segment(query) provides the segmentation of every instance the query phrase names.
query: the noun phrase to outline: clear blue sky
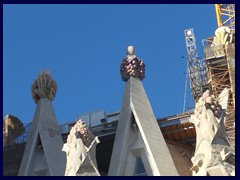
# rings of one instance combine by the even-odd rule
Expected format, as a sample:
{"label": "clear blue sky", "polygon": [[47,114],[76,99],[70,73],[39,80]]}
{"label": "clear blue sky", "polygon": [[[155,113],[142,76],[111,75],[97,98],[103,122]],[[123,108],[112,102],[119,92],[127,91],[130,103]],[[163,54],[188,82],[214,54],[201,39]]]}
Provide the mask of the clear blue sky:
{"label": "clear blue sky", "polygon": [[[156,117],[159,118],[183,112],[183,106],[186,64],[186,59],[180,58],[187,54],[184,35],[184,29],[194,28],[199,56],[203,59],[203,53],[201,40],[214,35],[214,31],[217,27],[214,4],[198,5],[199,4],[190,5],[186,4],[170,5],[163,4],[155,5],[65,5],[8,5],[4,4],[3,9],[3,116],[9,114],[19,117],[24,123],[32,121],[36,106],[31,95],[31,85],[42,70],[46,69],[50,71],[58,86],[57,94],[53,102],[55,113],[59,124],[75,120],[76,116],[91,111],[103,109],[108,113],[120,110],[125,84],[121,79],[119,72],[119,66],[126,53],[126,46],[131,45],[135,46],[137,56],[146,63],[146,78],[142,81]],[[191,97],[188,86],[186,108],[190,106]]]}

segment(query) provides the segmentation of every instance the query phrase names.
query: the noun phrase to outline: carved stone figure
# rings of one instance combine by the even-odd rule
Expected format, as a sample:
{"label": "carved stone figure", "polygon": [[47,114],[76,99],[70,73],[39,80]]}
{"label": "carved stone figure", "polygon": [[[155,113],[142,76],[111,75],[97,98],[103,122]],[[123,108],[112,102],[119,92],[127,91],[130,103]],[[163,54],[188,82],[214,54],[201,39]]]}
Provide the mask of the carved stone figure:
{"label": "carved stone figure", "polygon": [[[195,107],[194,113],[191,117],[191,122],[195,124],[196,133],[197,135],[195,153],[194,157],[192,159],[193,167],[191,168],[193,176],[228,176],[235,175],[235,153],[231,147],[226,137],[226,133],[224,127],[225,111],[220,104],[226,104],[228,98],[225,98],[220,94],[222,101],[224,98],[226,102],[222,102],[212,95],[211,96],[208,89],[202,96],[197,103]],[[223,93],[228,97],[227,89],[225,89]]]}
{"label": "carved stone figure", "polygon": [[41,97],[42,98],[47,98],[52,101],[54,98],[57,90],[57,86],[56,82],[52,79],[51,75],[46,71],[43,71],[43,72],[39,74],[38,78],[36,79],[32,85],[31,89],[32,93],[32,96],[35,103],[37,104]]}
{"label": "carved stone figure", "polygon": [[226,45],[230,43],[234,42],[234,40],[235,32],[230,29],[231,28],[224,26],[220,26],[222,27],[217,28],[215,32],[215,36],[213,42],[216,45],[222,45],[222,44]]}
{"label": "carved stone figure", "polygon": [[100,175],[97,168],[96,157],[95,152],[96,154],[96,145],[100,142],[96,136],[95,139],[93,135],[90,131],[83,120],[78,120],[77,122],[71,129],[67,139],[67,143],[65,143],[62,150],[66,152],[67,159],[67,163],[65,172],[65,176],[100,176]]}
{"label": "carved stone figure", "polygon": [[3,122],[3,147],[6,147],[15,144],[15,139],[23,133],[24,133],[25,129],[22,122],[17,117],[10,115],[8,115],[4,117]]}

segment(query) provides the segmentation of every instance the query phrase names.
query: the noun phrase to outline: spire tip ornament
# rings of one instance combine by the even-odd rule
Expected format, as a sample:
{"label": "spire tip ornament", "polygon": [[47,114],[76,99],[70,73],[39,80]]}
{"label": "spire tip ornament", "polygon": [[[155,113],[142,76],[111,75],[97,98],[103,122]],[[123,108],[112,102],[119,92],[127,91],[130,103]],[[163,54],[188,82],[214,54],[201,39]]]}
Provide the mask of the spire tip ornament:
{"label": "spire tip ornament", "polygon": [[54,98],[56,94],[57,89],[57,85],[55,81],[52,78],[49,72],[45,70],[41,72],[38,77],[34,82],[31,87],[32,96],[35,103],[37,104],[40,99],[43,98],[47,98],[52,101]]}
{"label": "spire tip ornament", "polygon": [[132,76],[141,80],[142,81],[145,77],[145,65],[143,61],[135,55],[135,50],[134,46],[128,46],[126,50],[127,54],[127,55],[123,60],[120,66],[120,71],[121,77],[123,81],[127,82],[130,77],[131,76]]}

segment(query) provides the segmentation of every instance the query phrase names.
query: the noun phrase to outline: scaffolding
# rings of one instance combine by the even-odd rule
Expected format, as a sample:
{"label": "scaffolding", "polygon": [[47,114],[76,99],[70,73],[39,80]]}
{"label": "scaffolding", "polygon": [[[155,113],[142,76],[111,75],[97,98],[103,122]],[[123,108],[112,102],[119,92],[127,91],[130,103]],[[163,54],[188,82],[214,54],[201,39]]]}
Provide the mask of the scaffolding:
{"label": "scaffolding", "polygon": [[230,32],[224,32],[230,34],[221,34],[227,37],[232,37],[228,39],[225,38],[226,41],[216,43],[216,39],[219,34],[215,32],[216,37],[210,37],[202,41],[204,52],[205,59],[207,64],[209,77],[209,85],[211,93],[218,97],[221,92],[227,87],[229,91],[228,103],[226,111],[226,116],[225,125],[227,136],[231,145],[235,148],[235,4],[215,4],[215,8],[218,28],[229,28]]}
{"label": "scaffolding", "polygon": [[203,40],[203,45],[205,57],[209,72],[210,83],[211,89],[211,93],[218,97],[221,92],[226,88],[230,89],[229,90],[229,99],[227,109],[225,124],[227,136],[232,146],[235,148],[235,43],[216,45],[214,45],[213,41],[213,37],[211,37],[206,40]]}

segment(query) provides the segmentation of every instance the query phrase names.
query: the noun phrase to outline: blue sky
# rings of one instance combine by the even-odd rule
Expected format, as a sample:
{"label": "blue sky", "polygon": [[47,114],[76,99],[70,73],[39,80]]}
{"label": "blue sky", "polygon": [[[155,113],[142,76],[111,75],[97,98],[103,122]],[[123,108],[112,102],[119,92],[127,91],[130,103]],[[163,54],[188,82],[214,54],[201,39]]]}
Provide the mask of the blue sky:
{"label": "blue sky", "polygon": [[[142,81],[156,117],[159,118],[183,112],[184,87],[185,83],[186,59],[180,58],[187,54],[184,35],[184,30],[190,28],[194,29],[199,57],[203,59],[203,53],[201,41],[213,35],[217,25],[214,4],[182,4],[174,5],[170,4],[138,5],[106,5],[102,4],[94,5],[77,4],[73,5],[60,4],[50,5],[28,5],[24,4],[10,5],[4,4],[3,9],[3,116],[10,114],[16,116],[24,122],[32,122],[36,106],[31,95],[31,85],[42,70],[49,70],[53,78],[57,82],[58,88],[53,104],[56,116],[59,124],[75,120],[76,116],[92,111],[103,109],[108,113],[120,111],[125,84],[121,79],[119,72],[120,63],[126,54],[126,46],[133,45],[136,49],[136,55],[146,63],[146,78]],[[192,105],[190,91],[188,86],[186,108]]]}

